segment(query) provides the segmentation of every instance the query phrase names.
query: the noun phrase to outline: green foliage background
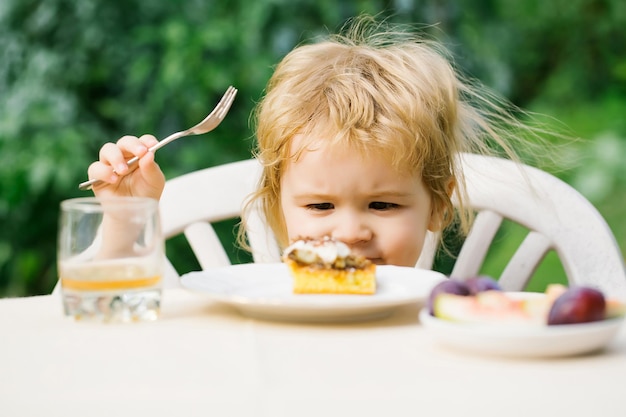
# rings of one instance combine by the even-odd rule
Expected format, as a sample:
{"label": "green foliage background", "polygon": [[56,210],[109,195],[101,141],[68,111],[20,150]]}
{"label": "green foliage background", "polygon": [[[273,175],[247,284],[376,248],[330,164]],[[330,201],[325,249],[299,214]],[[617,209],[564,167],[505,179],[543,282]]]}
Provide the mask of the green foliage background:
{"label": "green foliage background", "polygon": [[[55,259],[58,206],[62,199],[85,195],[76,189],[102,144],[128,134],[152,133],[159,137],[189,127],[203,118],[230,84],[239,88],[238,98],[225,122],[213,133],[176,142],[156,156],[168,178],[194,170],[248,157],[254,138],[248,120],[255,101],[259,99],[274,64],[297,43],[336,29],[348,18],[367,11],[397,22],[424,24],[454,52],[457,65],[524,108],[545,113],[564,123],[580,141],[559,149],[570,162],[554,171],[590,198],[608,221],[623,249],[626,245],[626,223],[623,219],[626,192],[626,30],[626,4],[621,0],[394,0],[251,0],[153,0],[3,0],[0,4],[0,297],[49,293],[57,280]],[[548,264],[546,280],[560,273]],[[499,269],[497,252],[487,271]],[[176,245],[167,249],[179,257]]]}

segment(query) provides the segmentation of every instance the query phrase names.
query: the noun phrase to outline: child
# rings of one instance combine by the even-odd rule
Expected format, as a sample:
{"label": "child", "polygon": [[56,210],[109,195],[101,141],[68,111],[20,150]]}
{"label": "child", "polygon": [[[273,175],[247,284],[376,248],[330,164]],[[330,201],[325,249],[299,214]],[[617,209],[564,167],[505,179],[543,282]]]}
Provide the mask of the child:
{"label": "child", "polygon": [[[344,34],[333,36],[322,42],[297,47],[280,62],[268,84],[265,96],[256,110],[258,148],[255,153],[265,168],[259,186],[245,207],[260,203],[269,225],[283,248],[296,238],[329,235],[345,242],[354,250],[379,264],[414,266],[419,258],[427,231],[441,231],[458,215],[463,230],[467,230],[472,214],[463,208],[459,185],[465,180],[457,157],[462,152],[489,152],[488,142],[514,157],[503,131],[508,127],[525,129],[485,92],[477,89],[457,74],[440,46],[405,32],[393,32],[370,17],[358,17],[349,24]],[[157,139],[148,135],[137,138],[125,136],[115,144],[103,145],[99,160],[89,168],[89,177],[101,179],[107,183],[94,189],[96,195],[138,195],[159,198],[164,185],[163,175],[147,150]],[[141,157],[138,169],[130,171],[124,161],[134,155]],[[453,210],[452,197],[455,193],[461,204],[459,212]]]}

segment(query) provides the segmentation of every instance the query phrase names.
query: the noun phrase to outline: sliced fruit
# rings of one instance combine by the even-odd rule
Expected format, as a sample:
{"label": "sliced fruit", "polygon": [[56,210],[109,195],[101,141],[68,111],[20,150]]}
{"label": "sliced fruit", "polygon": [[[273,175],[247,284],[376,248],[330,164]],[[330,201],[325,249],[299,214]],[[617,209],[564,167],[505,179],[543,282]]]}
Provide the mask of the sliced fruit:
{"label": "sliced fruit", "polygon": [[547,286],[545,293],[508,293],[501,290],[498,283],[490,277],[480,276],[463,281],[452,279],[438,284],[431,292],[428,302],[429,311],[431,315],[447,320],[466,323],[526,323],[554,325],[584,323],[626,316],[626,302],[605,297],[603,293],[594,288],[582,286],[568,288],[560,284],[551,284]]}
{"label": "sliced fruit", "polygon": [[428,301],[428,307],[430,315],[434,315],[434,301],[436,297],[440,294],[453,294],[461,296],[465,296],[470,295],[470,291],[464,282],[452,279],[448,279],[450,280],[443,281],[436,285],[431,291]]}
{"label": "sliced fruit", "polygon": [[450,294],[441,294],[436,297],[434,303],[434,315],[439,318],[452,321],[468,323],[545,323],[547,307],[546,302],[546,297],[541,296],[526,298],[514,298],[501,291],[492,290],[481,292],[474,296],[461,296]]}
{"label": "sliced fruit", "polygon": [[626,304],[618,300],[614,299],[606,299],[606,318],[608,319],[626,316]]}

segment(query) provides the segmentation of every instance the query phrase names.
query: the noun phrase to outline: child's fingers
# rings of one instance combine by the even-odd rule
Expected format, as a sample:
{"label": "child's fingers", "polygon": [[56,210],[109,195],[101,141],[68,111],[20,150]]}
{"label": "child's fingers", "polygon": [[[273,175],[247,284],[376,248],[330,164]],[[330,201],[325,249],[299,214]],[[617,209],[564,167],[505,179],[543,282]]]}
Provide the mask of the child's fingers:
{"label": "child's fingers", "polygon": [[154,160],[154,153],[148,151],[139,161],[139,168],[144,179],[147,185],[155,191],[153,192],[158,193],[157,199],[159,197],[164,185],[165,181],[164,175],[159,166]]}
{"label": "child's fingers", "polygon": [[111,170],[115,170],[118,174],[127,171],[126,157],[123,152],[121,148],[115,144],[111,143],[107,143],[102,146],[99,152],[99,162],[104,165],[111,167]]}
{"label": "child's fingers", "polygon": [[[140,158],[140,165],[145,172],[142,172],[142,176],[146,177],[150,182],[154,182],[158,185],[163,174],[158,166],[154,161],[154,154],[148,155],[148,148],[159,142],[153,135],[144,135],[140,138],[133,136],[123,136],[115,143],[107,143],[100,148],[99,157],[99,161],[92,163],[88,169],[89,178],[98,179],[109,184],[114,184],[118,181],[120,176],[128,175],[136,166],[132,169],[128,168],[127,160],[135,156]],[[147,156],[147,161],[141,163],[142,159]]]}
{"label": "child's fingers", "polygon": [[147,152],[148,148],[140,139],[134,136],[123,136],[117,141],[116,145],[125,153],[135,156],[141,157]]}
{"label": "child's fingers", "polygon": [[88,178],[101,180],[101,181],[112,184],[117,182],[119,178],[115,173],[113,169],[110,165],[98,161],[91,164],[88,169]]}
{"label": "child's fingers", "polygon": [[134,156],[141,157],[147,152],[147,148],[144,144],[140,142],[138,138],[133,136],[124,136],[115,143],[107,143],[101,148],[99,157],[101,162],[112,166],[116,173],[123,175],[128,172],[128,166],[126,161]]}
{"label": "child's fingers", "polygon": [[148,151],[139,161],[139,166],[145,176],[152,178],[159,178],[163,176],[162,172],[159,166],[154,159],[154,153]]}
{"label": "child's fingers", "polygon": [[146,134],[141,136],[138,140],[148,148],[152,147],[158,143],[158,140],[152,135],[148,135]]}
{"label": "child's fingers", "polygon": [[[163,175],[158,164],[154,161],[155,156],[154,153],[148,150],[139,160],[139,166],[142,172],[142,176],[146,179],[147,183],[157,185],[161,182]],[[148,149],[158,143],[158,140],[152,135],[143,135],[137,139]]]}

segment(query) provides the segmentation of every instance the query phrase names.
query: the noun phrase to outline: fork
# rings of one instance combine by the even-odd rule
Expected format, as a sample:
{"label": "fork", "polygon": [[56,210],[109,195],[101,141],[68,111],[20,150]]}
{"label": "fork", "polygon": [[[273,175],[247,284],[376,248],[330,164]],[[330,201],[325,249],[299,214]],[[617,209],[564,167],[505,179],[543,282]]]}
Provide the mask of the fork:
{"label": "fork", "polygon": [[[220,124],[228,112],[233,102],[238,90],[230,85],[214,109],[200,122],[194,126],[185,130],[174,133],[159,142],[153,146],[149,148],[149,152],[154,152],[171,142],[182,137],[193,135],[198,135],[210,132]],[[101,180],[96,179],[92,179],[79,184],[79,190],[89,190],[95,185],[101,182]],[[128,167],[134,164],[140,159],[136,156],[127,161]]]}

